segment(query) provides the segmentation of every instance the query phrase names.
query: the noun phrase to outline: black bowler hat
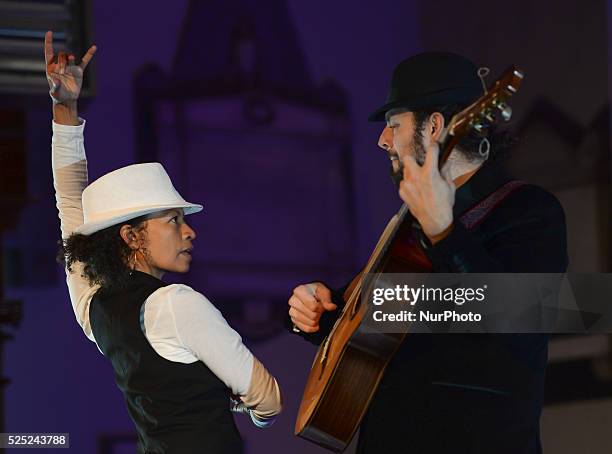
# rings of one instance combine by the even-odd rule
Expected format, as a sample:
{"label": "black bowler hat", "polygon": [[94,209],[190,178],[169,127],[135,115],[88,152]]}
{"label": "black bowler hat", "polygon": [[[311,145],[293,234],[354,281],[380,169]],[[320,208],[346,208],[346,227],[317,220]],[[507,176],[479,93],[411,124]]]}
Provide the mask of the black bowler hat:
{"label": "black bowler hat", "polygon": [[482,83],[478,75],[478,69],[473,62],[463,56],[446,52],[425,52],[409,58],[399,63],[393,71],[390,88],[386,103],[368,117],[369,121],[384,121],[386,112],[392,109],[401,107],[413,110],[448,104],[470,104],[483,94]]}

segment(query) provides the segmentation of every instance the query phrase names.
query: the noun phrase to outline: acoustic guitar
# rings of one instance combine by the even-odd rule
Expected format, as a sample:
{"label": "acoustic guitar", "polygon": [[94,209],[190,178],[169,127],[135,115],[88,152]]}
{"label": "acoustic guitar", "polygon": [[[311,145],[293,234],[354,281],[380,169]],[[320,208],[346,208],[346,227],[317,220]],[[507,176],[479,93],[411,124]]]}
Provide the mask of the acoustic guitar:
{"label": "acoustic guitar", "polygon": [[[390,273],[414,273],[431,271],[431,264],[419,246],[407,235],[414,221],[405,203],[388,223],[364,269],[353,280],[344,293],[345,306],[329,334],[321,345],[314,359],[305,388],[295,427],[295,434],[328,449],[340,452],[347,447],[358,428],[384,373],[387,364],[404,340],[406,333],[373,333],[361,326],[369,307],[361,298],[367,276],[371,274]],[[500,118],[508,122],[512,112],[506,101],[517,92],[523,78],[522,71],[512,66],[476,101],[453,117],[441,137],[439,167],[443,165],[452,150],[463,136],[473,130],[484,137],[488,128]]]}

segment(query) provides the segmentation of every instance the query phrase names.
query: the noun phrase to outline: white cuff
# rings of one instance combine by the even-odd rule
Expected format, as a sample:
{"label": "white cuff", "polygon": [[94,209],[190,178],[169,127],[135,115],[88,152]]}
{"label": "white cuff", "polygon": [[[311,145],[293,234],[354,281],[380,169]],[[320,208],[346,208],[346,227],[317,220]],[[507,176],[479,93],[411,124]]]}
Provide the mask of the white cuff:
{"label": "white cuff", "polygon": [[52,129],[53,133],[60,134],[82,135],[85,127],[86,120],[80,117],[77,118],[80,124],[75,126],[73,125],[66,125],[57,123],[52,120]]}
{"label": "white cuff", "polygon": [[85,120],[79,117],[80,124],[75,126],[59,124],[53,121],[52,126],[53,133],[52,138],[52,166],[54,171],[61,168],[65,167],[86,159],[84,144],[84,138],[83,133],[85,125]]}

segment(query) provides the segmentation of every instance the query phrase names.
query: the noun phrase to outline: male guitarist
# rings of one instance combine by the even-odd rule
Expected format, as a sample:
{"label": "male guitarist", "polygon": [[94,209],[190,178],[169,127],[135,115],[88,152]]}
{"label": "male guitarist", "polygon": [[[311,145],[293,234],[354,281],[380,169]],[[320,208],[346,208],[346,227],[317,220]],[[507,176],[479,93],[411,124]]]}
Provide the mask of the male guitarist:
{"label": "male guitarist", "polygon": [[[387,121],[378,143],[391,159],[392,175],[399,186],[399,194],[420,226],[414,226],[415,233],[435,272],[458,273],[535,272],[565,272],[568,263],[564,212],[556,198],[541,188],[533,185],[516,186],[514,191],[501,190],[510,180],[501,169],[497,155],[509,144],[505,136],[492,129],[484,136],[470,132],[452,151],[442,170],[438,171],[438,142],[451,117],[483,95],[483,83],[474,64],[464,57],[449,53],[431,52],[414,56],[401,62],[394,71],[387,103],[370,115],[370,121]],[[358,453],[461,453],[532,454],[541,453],[539,422],[543,398],[548,336],[539,334],[409,334],[389,364],[361,425],[358,447]],[[344,304],[343,289],[332,291],[320,281],[297,286],[289,300],[288,328],[318,345],[330,331]],[[474,228],[469,228],[461,222],[461,215],[493,194],[494,205]]]}

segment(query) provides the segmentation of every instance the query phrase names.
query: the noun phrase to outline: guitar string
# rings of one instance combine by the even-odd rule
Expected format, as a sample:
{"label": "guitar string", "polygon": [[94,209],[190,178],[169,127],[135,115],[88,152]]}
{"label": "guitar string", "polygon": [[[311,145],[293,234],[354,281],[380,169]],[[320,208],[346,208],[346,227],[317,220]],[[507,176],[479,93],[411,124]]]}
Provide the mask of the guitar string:
{"label": "guitar string", "polygon": [[348,309],[356,305],[365,276],[370,273],[375,264],[377,263],[382,250],[384,250],[389,238],[394,235],[398,227],[408,211],[407,205],[402,203],[402,206],[396,215],[391,218],[387,225],[367,263],[361,276],[358,282],[353,289],[343,309],[341,314],[337,319],[330,332],[325,338],[320,361],[321,363],[325,362],[332,338],[340,322],[344,317]]}

